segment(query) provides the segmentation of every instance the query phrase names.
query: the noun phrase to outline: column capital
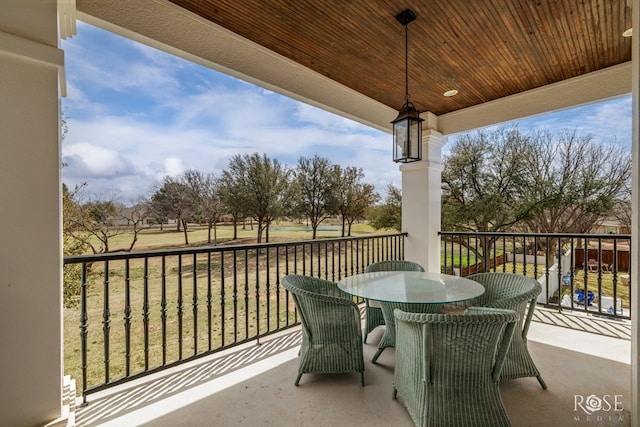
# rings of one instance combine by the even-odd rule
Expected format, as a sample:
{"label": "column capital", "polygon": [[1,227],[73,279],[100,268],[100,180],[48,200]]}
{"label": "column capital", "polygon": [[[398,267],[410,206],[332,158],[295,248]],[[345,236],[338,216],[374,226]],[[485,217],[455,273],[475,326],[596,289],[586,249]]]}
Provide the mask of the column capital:
{"label": "column capital", "polygon": [[441,161],[437,160],[439,161],[424,159],[423,160],[415,162],[401,164],[399,168],[401,172],[408,172],[420,170],[425,169],[435,170],[441,172],[443,169],[443,165]]}
{"label": "column capital", "polygon": [[436,144],[443,146],[446,142],[447,138],[441,133],[435,129],[427,128],[428,129],[423,129],[422,134],[423,143]]}

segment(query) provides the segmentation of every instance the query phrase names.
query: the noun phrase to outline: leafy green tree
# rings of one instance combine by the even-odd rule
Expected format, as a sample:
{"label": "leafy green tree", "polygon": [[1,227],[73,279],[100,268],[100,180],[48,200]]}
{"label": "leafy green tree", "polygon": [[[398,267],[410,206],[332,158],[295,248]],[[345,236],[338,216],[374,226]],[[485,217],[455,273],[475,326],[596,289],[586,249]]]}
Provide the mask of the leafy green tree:
{"label": "leafy green tree", "polygon": [[363,183],[364,174],[361,168],[349,167],[343,169],[338,165],[336,165],[334,174],[339,177],[338,181],[333,193],[336,198],[336,207],[342,218],[342,237],[345,237],[345,228],[347,228],[347,235],[351,237],[351,228],[353,223],[357,220],[364,219],[369,209],[379,200],[380,196],[374,191],[374,187],[371,184]]}
{"label": "leafy green tree", "polygon": [[216,225],[221,215],[222,206],[218,192],[219,184],[219,179],[213,174],[206,174],[195,170],[185,171],[183,176],[185,184],[187,185],[193,198],[194,214],[206,221],[208,228],[208,243],[212,244],[212,228],[214,233],[213,243],[217,242],[217,232]]}
{"label": "leafy green tree", "polygon": [[[518,127],[501,127],[491,131],[484,130],[461,135],[448,155],[444,157],[444,167],[442,175],[442,229],[487,232],[500,232],[533,217],[534,213],[544,202],[528,193],[526,186],[529,179],[527,168],[531,144],[531,138],[520,131]],[[488,266],[491,246],[495,237],[480,236],[477,256],[486,257],[484,261]],[[469,249],[475,252],[475,244]]]}
{"label": "leafy green tree", "polygon": [[[269,228],[272,221],[282,216],[288,209],[291,195],[289,177],[289,171],[276,159],[270,160],[266,154],[255,153],[251,155],[235,155],[230,160],[228,169],[223,174],[223,183],[230,183],[232,189],[236,191],[235,197],[239,198],[233,203],[242,203],[242,212],[251,217],[257,222],[257,242],[261,243],[264,235],[265,241],[269,242]],[[225,193],[225,204],[228,200]]]}
{"label": "leafy green tree", "polygon": [[117,207],[113,200],[99,200],[95,201],[90,201],[83,205],[83,209],[85,209],[87,213],[94,222],[98,224],[103,224],[107,223],[116,216],[117,212]]}
{"label": "leafy green tree", "polygon": [[331,163],[328,159],[316,155],[311,158],[301,157],[298,162],[297,168],[294,170],[295,200],[295,211],[303,214],[304,217],[308,219],[312,228],[312,239],[317,238],[317,229],[321,222],[337,212],[336,198],[334,192],[339,185],[340,179],[340,169],[334,169]]}
{"label": "leafy green tree", "polygon": [[[73,191],[70,191],[67,185],[62,183],[62,225],[63,257],[82,255],[87,251],[88,247],[86,242],[87,238],[77,227],[72,220],[79,216],[80,207],[75,199],[78,191],[87,184],[85,183],[76,186]],[[72,307],[78,304],[81,290],[82,280],[82,265],[78,264],[67,265],[63,270],[63,303],[65,307]],[[68,132],[67,115],[63,112],[60,122],[61,140],[64,144]],[[67,165],[63,162],[60,166],[64,167]]]}
{"label": "leafy green tree", "polygon": [[[84,254],[88,249],[88,245],[86,241],[88,237],[82,229],[77,229],[73,219],[79,216],[80,207],[75,199],[75,193],[81,188],[77,185],[72,192],[64,183],[62,188],[63,230],[63,252],[64,256],[75,256]],[[64,274],[63,279],[63,302],[66,307],[71,307],[79,304],[79,298],[82,282],[82,264],[72,264],[66,266],[63,270]]]}
{"label": "leafy green tree", "polygon": [[161,183],[156,184],[152,189],[153,193],[150,199],[150,211],[154,212],[154,216],[162,218],[172,218],[176,220],[176,231],[182,229],[185,241],[185,245],[189,245],[188,234],[188,223],[194,214],[195,210],[195,200],[193,190],[188,184],[184,176],[178,177],[165,176]]}
{"label": "leafy green tree", "polygon": [[218,195],[220,200],[222,212],[231,216],[233,223],[233,240],[238,239],[238,232],[237,228],[240,221],[248,215],[245,206],[245,201],[246,195],[242,193],[245,191],[244,180],[245,171],[242,170],[243,164],[235,164],[230,161],[230,167],[233,166],[228,170],[224,170],[218,184]]}
{"label": "leafy green tree", "polygon": [[538,207],[539,201],[524,192],[526,183],[530,179],[526,168],[531,140],[516,127],[502,127],[492,131],[481,131],[463,135],[458,139],[448,155],[444,157],[444,169],[442,175],[442,230],[462,230],[486,232],[502,231],[532,215],[532,211]]}
{"label": "leafy green tree", "polygon": [[574,132],[563,131],[558,133],[540,132],[533,134],[530,154],[526,169],[529,179],[524,185],[523,193],[543,202],[533,215],[526,220],[527,231],[547,233],[587,233],[609,216],[615,216],[617,207],[626,199],[630,201],[631,155],[628,150],[615,143],[597,143],[591,135],[581,135]]}
{"label": "leafy green tree", "polygon": [[401,210],[402,206],[402,195],[401,190],[392,184],[387,184],[387,195],[383,205],[377,207],[372,211],[370,223],[373,228],[377,230],[386,228],[393,229],[399,232],[402,232],[402,214]]}

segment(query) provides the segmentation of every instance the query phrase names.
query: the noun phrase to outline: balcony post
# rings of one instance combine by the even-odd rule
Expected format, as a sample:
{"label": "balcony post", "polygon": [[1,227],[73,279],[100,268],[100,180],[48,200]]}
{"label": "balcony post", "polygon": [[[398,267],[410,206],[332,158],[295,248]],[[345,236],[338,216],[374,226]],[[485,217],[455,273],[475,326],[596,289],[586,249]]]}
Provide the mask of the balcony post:
{"label": "balcony post", "polygon": [[632,45],[632,171],[632,194],[631,255],[631,272],[630,283],[631,301],[630,299],[632,328],[631,341],[631,400],[630,398],[631,425],[640,425],[640,326],[639,322],[640,312],[640,291],[639,286],[640,274],[640,195],[636,189],[640,188],[640,59],[639,55],[640,49],[640,2],[634,1],[632,9],[632,20],[633,36],[631,41]]}
{"label": "balcony post", "polygon": [[58,30],[65,26],[58,20],[58,0],[42,0],[37,3],[20,0],[0,1],[0,105],[2,153],[0,157],[0,221],[2,228],[0,252],[0,333],[2,350],[0,354],[0,426],[62,425],[66,423],[63,406],[62,295],[61,192],[60,169],[60,94],[64,89],[64,53],[59,48]]}
{"label": "balcony post", "polygon": [[446,141],[445,137],[435,129],[434,122],[436,117],[427,112],[426,127],[423,131],[422,144],[423,160],[401,165],[400,170],[402,174],[402,231],[408,233],[408,237],[405,241],[405,259],[420,263],[427,271],[440,272],[440,240],[439,233],[441,225],[441,173],[443,168],[441,154],[442,147]]}

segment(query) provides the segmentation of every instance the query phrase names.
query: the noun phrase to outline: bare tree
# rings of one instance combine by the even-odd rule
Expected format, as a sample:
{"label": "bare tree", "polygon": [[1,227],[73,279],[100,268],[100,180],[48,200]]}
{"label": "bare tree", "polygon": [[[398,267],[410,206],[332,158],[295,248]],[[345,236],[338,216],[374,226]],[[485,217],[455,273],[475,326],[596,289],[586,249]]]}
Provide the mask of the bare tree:
{"label": "bare tree", "polygon": [[[91,198],[77,189],[75,195],[77,207],[66,212],[67,236],[90,248],[94,254],[111,252],[110,242],[112,238],[130,232],[129,228],[121,222],[119,205],[114,195]],[[130,245],[131,249],[135,242]]]}
{"label": "bare tree", "polygon": [[132,203],[130,207],[122,205],[117,205],[117,214],[120,219],[127,224],[133,236],[130,244],[126,251],[132,251],[138,240],[139,234],[143,229],[148,228],[147,222],[150,212],[150,208],[149,201],[143,197],[139,197],[136,201]]}
{"label": "bare tree", "polygon": [[615,202],[614,208],[613,215],[617,220],[623,228],[623,232],[630,234],[631,226],[631,216],[632,211],[631,204],[631,186],[629,182],[622,190],[620,198]]}

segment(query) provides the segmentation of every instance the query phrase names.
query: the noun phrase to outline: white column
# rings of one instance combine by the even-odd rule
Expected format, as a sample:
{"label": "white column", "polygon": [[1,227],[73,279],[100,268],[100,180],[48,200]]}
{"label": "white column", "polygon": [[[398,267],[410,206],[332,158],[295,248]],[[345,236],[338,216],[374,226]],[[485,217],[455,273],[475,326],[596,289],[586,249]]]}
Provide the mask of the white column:
{"label": "white column", "polygon": [[640,274],[640,195],[638,191],[640,187],[640,56],[640,4],[639,0],[634,0],[632,4],[632,24],[633,28],[632,45],[632,162],[633,166],[632,177],[632,225],[631,254],[632,252],[630,286],[632,299],[631,304],[632,331],[631,338],[631,399],[626,399],[629,403],[629,407],[631,414],[631,426],[640,426],[640,327],[639,321],[640,313],[640,288],[639,284]]}
{"label": "white column", "polygon": [[408,237],[405,242],[405,259],[420,263],[427,271],[440,272],[440,238],[438,234],[441,227],[441,173],[443,168],[441,156],[441,149],[447,139],[433,129],[423,129],[423,160],[421,161],[401,165],[400,169],[402,174],[402,231],[408,233]]}
{"label": "white column", "polygon": [[63,53],[58,47],[58,25],[57,0],[28,1],[20,0],[3,0],[0,4],[0,211],[0,350],[0,426],[28,426],[43,425],[62,417],[62,391],[63,373],[62,344],[61,241],[59,107],[59,92],[64,61]]}

